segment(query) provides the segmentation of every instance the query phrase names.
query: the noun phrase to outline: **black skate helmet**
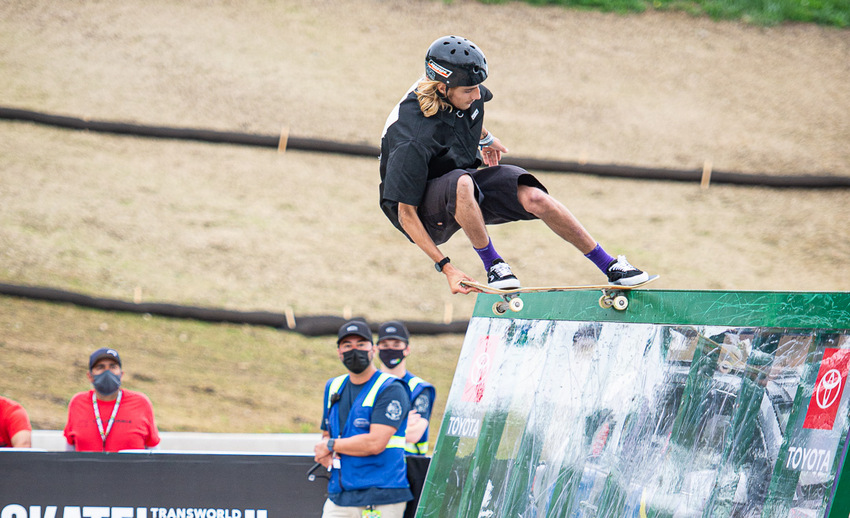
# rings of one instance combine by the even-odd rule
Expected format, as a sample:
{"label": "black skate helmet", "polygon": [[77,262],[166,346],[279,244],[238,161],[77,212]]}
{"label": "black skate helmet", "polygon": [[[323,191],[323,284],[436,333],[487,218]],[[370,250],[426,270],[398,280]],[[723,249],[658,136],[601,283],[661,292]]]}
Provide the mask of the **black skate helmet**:
{"label": "black skate helmet", "polygon": [[474,86],[481,83],[487,78],[488,70],[486,59],[482,51],[472,42],[464,38],[456,36],[445,36],[434,41],[428,49],[425,60],[425,73],[428,80],[440,81],[449,87]]}

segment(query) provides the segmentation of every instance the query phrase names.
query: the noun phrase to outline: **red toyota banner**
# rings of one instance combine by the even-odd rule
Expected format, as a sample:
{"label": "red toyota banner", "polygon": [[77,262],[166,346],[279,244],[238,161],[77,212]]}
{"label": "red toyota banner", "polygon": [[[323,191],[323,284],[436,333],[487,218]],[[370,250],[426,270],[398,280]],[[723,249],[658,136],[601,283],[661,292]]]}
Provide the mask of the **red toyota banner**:
{"label": "red toyota banner", "polygon": [[834,425],[841,401],[848,374],[848,364],[850,364],[850,349],[826,348],[824,353],[811,399],[810,400],[803,427],[809,429],[831,430]]}
{"label": "red toyota banner", "polygon": [[462,395],[462,401],[478,403],[482,400],[486,386],[488,375],[493,365],[496,348],[498,343],[488,335],[480,338],[474,353],[474,359]]}

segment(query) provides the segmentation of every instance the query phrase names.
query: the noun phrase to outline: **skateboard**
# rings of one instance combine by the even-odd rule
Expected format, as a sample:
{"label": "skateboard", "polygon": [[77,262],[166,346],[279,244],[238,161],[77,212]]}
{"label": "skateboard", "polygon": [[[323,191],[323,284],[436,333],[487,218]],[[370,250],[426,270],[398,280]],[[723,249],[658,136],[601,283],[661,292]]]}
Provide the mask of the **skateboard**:
{"label": "skateboard", "polygon": [[513,289],[500,289],[491,287],[485,284],[464,280],[460,281],[460,285],[475,289],[483,293],[500,295],[503,299],[493,304],[493,312],[499,316],[510,310],[516,312],[521,311],[524,305],[520,295],[524,293],[550,292],[588,290],[601,290],[602,294],[598,301],[601,308],[613,308],[619,311],[625,310],[629,303],[626,292],[642,287],[659,278],[659,275],[651,275],[646,282],[631,286],[624,286],[607,284],[602,285],[564,286],[532,287],[524,287]]}

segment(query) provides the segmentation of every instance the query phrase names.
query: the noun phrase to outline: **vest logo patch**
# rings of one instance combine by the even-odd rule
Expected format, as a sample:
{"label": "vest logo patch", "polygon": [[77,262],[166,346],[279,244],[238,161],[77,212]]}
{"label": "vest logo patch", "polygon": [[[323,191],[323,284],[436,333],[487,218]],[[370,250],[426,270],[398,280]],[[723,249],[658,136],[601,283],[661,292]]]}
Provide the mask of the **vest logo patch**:
{"label": "vest logo patch", "polygon": [[370,426],[370,422],[368,419],[362,418],[356,418],[353,423],[355,427],[360,428],[369,428]]}
{"label": "vest logo patch", "polygon": [[476,108],[472,114],[471,115],[471,119],[474,121],[479,113],[479,109]]}
{"label": "vest logo patch", "polygon": [[386,416],[389,420],[396,421],[400,420],[402,416],[402,407],[401,403],[397,400],[393,400],[387,407]]}

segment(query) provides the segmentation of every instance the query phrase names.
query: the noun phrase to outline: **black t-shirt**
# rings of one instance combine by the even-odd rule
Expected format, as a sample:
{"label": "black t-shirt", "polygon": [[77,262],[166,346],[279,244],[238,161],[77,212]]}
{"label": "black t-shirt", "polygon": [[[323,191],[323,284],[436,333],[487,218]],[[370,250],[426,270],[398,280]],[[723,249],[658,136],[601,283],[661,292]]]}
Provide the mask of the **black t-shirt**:
{"label": "black t-shirt", "polygon": [[466,110],[443,110],[430,117],[425,117],[421,110],[415,93],[412,89],[389,116],[381,142],[380,173],[381,178],[380,193],[382,209],[395,226],[402,231],[398,218],[398,202],[419,207],[423,198],[428,180],[439,177],[455,169],[476,169],[482,164],[478,148],[484,117],[484,103],[492,99],[492,94],[484,85],[479,85],[481,97]]}

